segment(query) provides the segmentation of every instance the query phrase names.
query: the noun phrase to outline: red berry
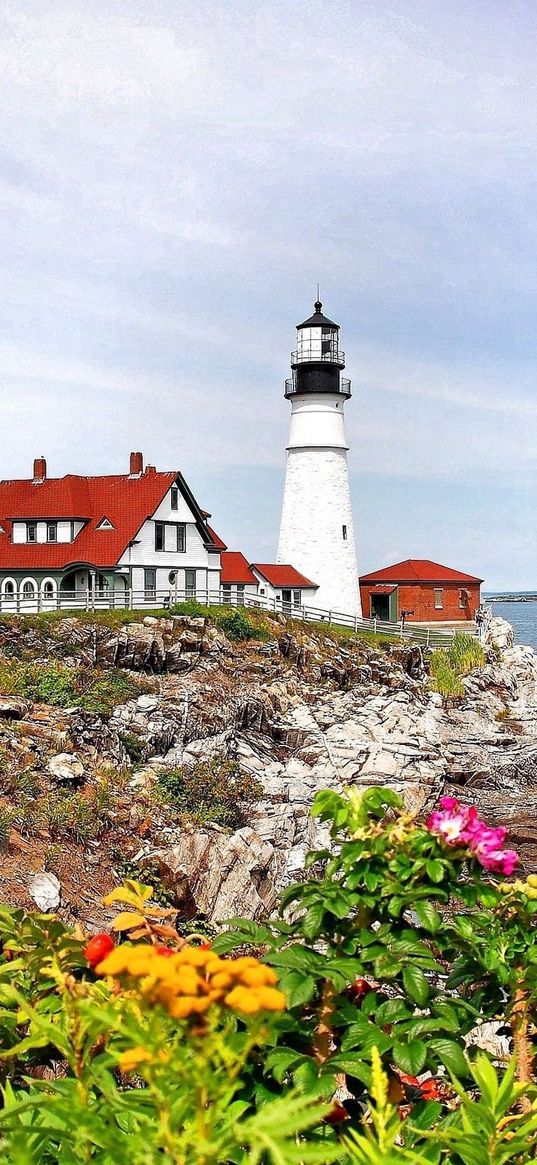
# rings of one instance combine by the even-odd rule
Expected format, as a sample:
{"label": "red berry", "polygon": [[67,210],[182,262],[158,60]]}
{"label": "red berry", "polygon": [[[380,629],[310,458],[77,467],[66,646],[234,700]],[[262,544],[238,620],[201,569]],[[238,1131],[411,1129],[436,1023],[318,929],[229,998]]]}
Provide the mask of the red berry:
{"label": "red berry", "polygon": [[165,957],[169,957],[175,954],[177,952],[173,948],[161,945],[157,945],[155,948],[156,953],[160,955]]}
{"label": "red berry", "polygon": [[115,948],[115,944],[112,938],[106,933],[101,933],[92,937],[87,944],[83,951],[84,956],[91,967],[95,967]]}
{"label": "red berry", "polygon": [[209,950],[211,946],[210,942],[201,942],[203,943],[199,944],[199,949],[204,950]]}
{"label": "red berry", "polygon": [[374,989],[367,980],[363,978],[357,978],[350,986],[349,990],[352,998],[355,999],[361,999]]}
{"label": "red berry", "polygon": [[336,1125],[350,1119],[350,1115],[345,1106],[338,1102],[335,1102],[331,1110],[324,1118],[324,1122],[332,1125]]}

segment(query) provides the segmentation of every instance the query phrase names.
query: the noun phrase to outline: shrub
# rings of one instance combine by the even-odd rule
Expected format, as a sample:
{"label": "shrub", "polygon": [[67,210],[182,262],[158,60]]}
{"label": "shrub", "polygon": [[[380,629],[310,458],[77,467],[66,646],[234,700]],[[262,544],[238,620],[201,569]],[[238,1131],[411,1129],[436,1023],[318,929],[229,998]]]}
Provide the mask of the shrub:
{"label": "shrub", "polygon": [[218,615],[216,620],[219,626],[231,641],[242,641],[250,639],[256,639],[265,638],[266,634],[265,630],[261,627],[255,624],[246,614],[243,608],[233,608]]}
{"label": "shrub", "polygon": [[[290,886],[281,895],[279,915],[263,924],[235,918],[212,943],[179,933],[174,911],[153,901],[150,888],[129,880],[104,899],[120,909],[109,933],[81,939],[53,917],[0,908],[2,1091],[0,1142],[4,1160],[15,1165],[71,1165],[80,1160],[99,1165],[156,1165],[165,1159],[187,1165],[415,1165],[529,1165],[537,1155],[537,1096],[532,1041],[537,1015],[537,876],[508,881],[518,857],[504,846],[506,829],[488,827],[473,808],[446,797],[423,825],[415,822],[391,790],[377,788],[343,797],[327,789],[316,796],[313,814],[330,830],[327,848],[308,855],[307,867],[319,869],[318,879]],[[506,1027],[512,1039],[513,1061],[493,1067],[485,1053],[466,1050],[465,1037],[478,1021],[494,1018]]]}
{"label": "shrub", "polygon": [[13,828],[15,814],[12,808],[4,805],[0,805],[0,847],[4,847],[8,844],[12,826]]}
{"label": "shrub", "polygon": [[144,744],[140,737],[130,732],[125,731],[119,733],[119,737],[126,751],[129,758],[133,764],[138,764],[143,760],[144,748]]}
{"label": "shrub", "polygon": [[173,807],[199,823],[212,822],[235,830],[246,823],[248,808],[262,796],[262,787],[251,775],[244,772],[237,763],[219,755],[206,760],[201,760],[191,767],[185,766],[160,774],[158,780],[158,788]]}

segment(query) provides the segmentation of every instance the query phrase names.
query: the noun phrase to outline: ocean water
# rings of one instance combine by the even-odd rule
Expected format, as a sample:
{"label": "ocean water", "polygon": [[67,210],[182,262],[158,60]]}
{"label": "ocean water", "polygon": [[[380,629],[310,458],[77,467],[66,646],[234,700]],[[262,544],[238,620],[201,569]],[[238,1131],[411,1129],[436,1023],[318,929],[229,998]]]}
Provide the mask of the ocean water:
{"label": "ocean water", "polygon": [[516,643],[528,645],[537,650],[537,601],[529,601],[525,602],[492,602],[493,614],[501,616],[511,623],[514,629]]}

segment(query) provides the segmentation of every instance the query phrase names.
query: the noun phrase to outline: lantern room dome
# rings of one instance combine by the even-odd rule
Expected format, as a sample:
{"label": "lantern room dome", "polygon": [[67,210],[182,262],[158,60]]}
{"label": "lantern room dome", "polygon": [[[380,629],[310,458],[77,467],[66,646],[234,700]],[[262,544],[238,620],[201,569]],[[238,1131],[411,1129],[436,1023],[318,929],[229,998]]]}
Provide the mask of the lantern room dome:
{"label": "lantern room dome", "polygon": [[319,300],[314,303],[315,313],[305,321],[296,326],[298,330],[309,328],[321,327],[327,329],[339,329],[339,325],[327,318],[322,312],[322,304]]}

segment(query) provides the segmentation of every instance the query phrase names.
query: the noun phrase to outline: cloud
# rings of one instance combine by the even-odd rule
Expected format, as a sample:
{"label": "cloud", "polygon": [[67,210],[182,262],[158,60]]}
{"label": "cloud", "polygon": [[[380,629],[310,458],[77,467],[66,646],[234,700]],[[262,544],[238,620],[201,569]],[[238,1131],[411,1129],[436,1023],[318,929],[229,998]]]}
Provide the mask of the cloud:
{"label": "cloud", "polygon": [[[311,0],[307,12],[286,0],[263,6],[238,0],[172,6],[165,0],[128,0],[116,7],[103,0],[31,0],[4,9],[0,42],[0,201],[3,240],[0,351],[4,476],[24,472],[37,447],[50,450],[60,470],[123,465],[126,447],[148,443],[158,464],[188,464],[203,488],[202,466],[221,494],[224,519],[254,537],[249,517],[218,478],[217,468],[254,502],[263,469],[263,526],[256,535],[265,546],[277,521],[289,408],[281,395],[296,321],[308,312],[318,279],[330,314],[341,319],[355,395],[347,410],[353,475],[374,474],[388,510],[394,481],[446,484],[427,529],[450,514],[450,492],[462,478],[478,491],[490,516],[497,506],[496,482],[515,507],[524,482],[535,483],[535,294],[537,290],[537,87],[533,80],[533,15],[521,0],[508,6],[456,3],[450,7],[414,0],[361,0],[352,3]],[[382,557],[396,542],[381,524],[372,533]],[[512,547],[506,521],[503,559],[508,566]],[[409,517],[400,517],[401,542],[411,533]]]}

